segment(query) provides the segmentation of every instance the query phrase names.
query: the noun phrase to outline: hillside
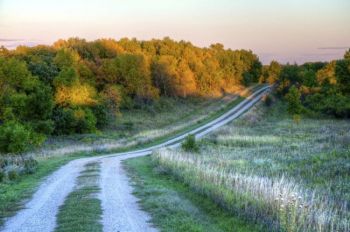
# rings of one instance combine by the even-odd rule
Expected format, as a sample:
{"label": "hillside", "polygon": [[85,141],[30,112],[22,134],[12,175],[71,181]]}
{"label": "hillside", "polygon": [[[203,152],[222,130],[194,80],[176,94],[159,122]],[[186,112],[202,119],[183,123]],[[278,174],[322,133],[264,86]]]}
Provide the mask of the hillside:
{"label": "hillside", "polygon": [[[350,227],[349,191],[350,135],[349,120],[323,119],[312,118],[304,116],[300,119],[294,121],[287,113],[286,106],[279,101],[268,107],[262,103],[236,121],[192,145],[176,149],[167,149],[156,152],[149,158],[129,160],[125,164],[136,186],[137,194],[141,199],[142,206],[154,216],[154,223],[166,231],[178,224],[183,224],[187,229],[199,227],[203,225],[217,227],[217,222],[199,218],[187,221],[185,215],[193,213],[191,208],[186,208],[188,200],[210,217],[215,217],[203,202],[198,202],[189,194],[193,191],[205,199],[209,199],[232,216],[232,220],[245,220],[245,225],[258,226],[260,231],[348,231]],[[172,219],[171,224],[165,223],[173,212],[177,212],[178,216]],[[167,196],[167,201],[156,200]],[[162,185],[162,190],[158,190],[158,183]],[[236,229],[245,231],[243,226]],[[197,231],[207,231],[203,227]],[[180,228],[174,231],[180,231],[185,228]],[[171,202],[178,201],[176,205]],[[173,188],[178,185],[183,187]]]}

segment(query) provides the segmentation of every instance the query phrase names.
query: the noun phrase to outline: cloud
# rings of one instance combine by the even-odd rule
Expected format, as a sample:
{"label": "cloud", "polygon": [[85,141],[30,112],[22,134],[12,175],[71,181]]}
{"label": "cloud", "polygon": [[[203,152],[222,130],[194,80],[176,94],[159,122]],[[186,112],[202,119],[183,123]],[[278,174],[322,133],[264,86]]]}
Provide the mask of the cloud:
{"label": "cloud", "polygon": [[320,47],[317,49],[322,50],[345,50],[350,48],[350,46],[342,46],[340,47]]}
{"label": "cloud", "polygon": [[11,39],[5,38],[0,38],[0,42],[13,42],[22,41],[22,39],[15,39],[9,38]]}

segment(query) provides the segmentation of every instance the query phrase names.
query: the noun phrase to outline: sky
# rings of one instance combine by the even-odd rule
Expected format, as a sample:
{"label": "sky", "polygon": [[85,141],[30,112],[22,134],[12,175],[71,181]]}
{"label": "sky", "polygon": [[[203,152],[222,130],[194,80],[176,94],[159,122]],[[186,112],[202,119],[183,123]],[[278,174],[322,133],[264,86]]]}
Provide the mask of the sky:
{"label": "sky", "polygon": [[33,46],[39,44],[51,44],[59,39],[66,39],[70,37],[77,37],[93,40],[100,38],[113,38],[118,39],[126,37],[144,40],[168,36],[176,40],[187,40],[200,47],[207,47],[213,43],[222,43],[226,48],[237,49],[249,49],[257,54],[263,63],[268,63],[272,60],[276,60],[282,63],[301,63],[311,61],[327,61],[341,58],[350,45],[350,0],[0,0],[0,44],[10,48],[14,48],[19,45]]}

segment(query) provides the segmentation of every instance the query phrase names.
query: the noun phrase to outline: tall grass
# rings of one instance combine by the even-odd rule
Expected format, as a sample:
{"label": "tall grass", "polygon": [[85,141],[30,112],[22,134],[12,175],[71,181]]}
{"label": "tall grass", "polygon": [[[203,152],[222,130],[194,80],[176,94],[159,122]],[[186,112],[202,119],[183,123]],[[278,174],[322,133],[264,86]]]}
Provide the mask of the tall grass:
{"label": "tall grass", "polygon": [[199,193],[205,195],[234,214],[266,225],[273,231],[285,231],[289,232],[300,231],[350,231],[350,177],[349,173],[350,155],[350,121],[323,119],[303,119],[297,124],[291,119],[283,114],[283,106],[277,105],[274,110],[268,111],[260,105],[239,120],[203,140],[200,144],[201,153],[185,153],[181,149],[171,150],[162,150],[153,155],[153,159],[158,166],[190,186]]}
{"label": "tall grass", "polygon": [[270,178],[262,176],[257,176],[252,174],[248,175],[226,170],[222,166],[214,165],[203,160],[199,157],[191,154],[177,151],[164,150],[155,154],[154,157],[158,164],[199,192],[214,199],[217,203],[239,215],[269,225],[271,229],[278,230],[282,229],[288,231],[349,231],[350,227],[350,221],[347,219],[350,215],[345,201],[340,205],[327,196],[318,194],[314,191],[307,190],[302,187],[287,177],[283,176],[279,178]]}

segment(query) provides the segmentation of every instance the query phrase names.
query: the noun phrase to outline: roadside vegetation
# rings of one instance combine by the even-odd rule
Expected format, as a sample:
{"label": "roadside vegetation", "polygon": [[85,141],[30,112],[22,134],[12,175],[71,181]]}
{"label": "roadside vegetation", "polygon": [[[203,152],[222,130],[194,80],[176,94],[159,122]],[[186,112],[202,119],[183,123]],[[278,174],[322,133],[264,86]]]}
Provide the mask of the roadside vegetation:
{"label": "roadside vegetation", "polygon": [[[111,152],[121,152],[133,149],[138,149],[157,144],[175,136],[195,128],[209,121],[214,119],[233,107],[241,101],[241,97],[228,98],[228,99],[216,101],[217,104],[210,103],[207,105],[199,105],[203,107],[192,111],[192,115],[185,118],[184,121],[175,124],[176,130],[169,126],[167,132],[164,128],[164,136],[156,137],[155,139],[138,144],[131,144],[123,146],[117,146],[109,151],[108,147],[96,149],[94,146],[86,150],[80,150],[76,148],[65,153],[53,154],[49,153],[27,155],[2,155],[0,161],[1,178],[0,187],[0,226],[5,218],[11,216],[23,206],[24,199],[28,199],[38,186],[43,179],[61,166],[74,159],[89,156],[104,154]],[[205,112],[213,108],[218,110],[209,115]],[[261,87],[259,86],[252,88],[252,91]],[[195,124],[188,124],[189,121]],[[165,119],[169,118],[164,116]]]}
{"label": "roadside vegetation", "polygon": [[199,195],[186,185],[180,182],[168,175],[165,175],[162,169],[155,166],[151,158],[148,156],[140,158],[126,160],[124,164],[132,181],[135,191],[136,196],[141,199],[140,203],[142,208],[150,213],[152,217],[152,223],[161,231],[172,232],[193,231],[222,232],[229,231],[244,232],[265,231],[262,227],[258,226],[251,222],[235,217],[219,207],[209,199]]}
{"label": "roadside vegetation", "polygon": [[25,164],[19,163],[23,161],[21,157],[13,157],[10,159],[5,159],[1,161],[8,162],[11,160],[15,163],[6,167],[11,167],[14,171],[11,177],[4,174],[5,176],[0,184],[0,227],[6,218],[15,214],[19,210],[23,207],[24,200],[29,198],[33,193],[43,179],[44,178],[63,165],[72,160],[78,158],[82,156],[82,154],[77,154],[72,156],[63,156],[49,159],[45,158],[39,158],[37,162],[32,167],[36,169],[34,173],[29,170],[22,170],[26,172],[30,171],[30,172],[24,175],[19,172],[19,167],[25,167]]}
{"label": "roadside vegetation", "polygon": [[[268,227],[270,231],[349,231],[350,227],[350,184],[349,168],[350,158],[350,125],[348,120],[309,118],[304,115],[297,120],[287,113],[287,106],[278,100],[271,108],[265,106],[261,104],[235,122],[191,146],[199,146],[199,152],[186,151],[182,148],[174,150],[163,150],[152,155],[153,165],[168,178],[174,178],[199,194],[210,199],[236,217],[243,218]],[[147,201],[147,196],[142,196],[143,201]]]}
{"label": "roadside vegetation", "polygon": [[[83,39],[72,38],[67,40],[59,40],[51,46],[41,46],[31,47],[19,46],[14,50],[0,49],[0,124],[0,130],[4,135],[0,137],[0,153],[21,153],[42,144],[45,139],[50,136],[97,133],[113,125],[122,111],[156,107],[161,106],[163,98],[177,98],[186,99],[192,97],[210,98],[219,97],[226,93],[235,93],[243,86],[247,86],[258,81],[261,68],[261,64],[257,56],[250,51],[225,49],[219,43],[206,48],[199,48],[186,41],[177,42],[167,38],[161,40],[139,41],[135,39],[122,39],[118,41],[111,39],[101,39],[89,42]],[[124,126],[133,127],[132,122]],[[16,128],[13,132],[8,128]]]}
{"label": "roadside vegetation", "polygon": [[57,217],[57,226],[55,230],[57,232],[66,232],[70,231],[75,232],[83,232],[87,231],[96,232],[102,232],[102,223],[101,225],[102,210],[101,203],[97,196],[100,190],[99,187],[99,182],[100,164],[93,162],[86,165],[77,180],[77,182],[74,190],[69,194],[64,203],[60,208]]}

